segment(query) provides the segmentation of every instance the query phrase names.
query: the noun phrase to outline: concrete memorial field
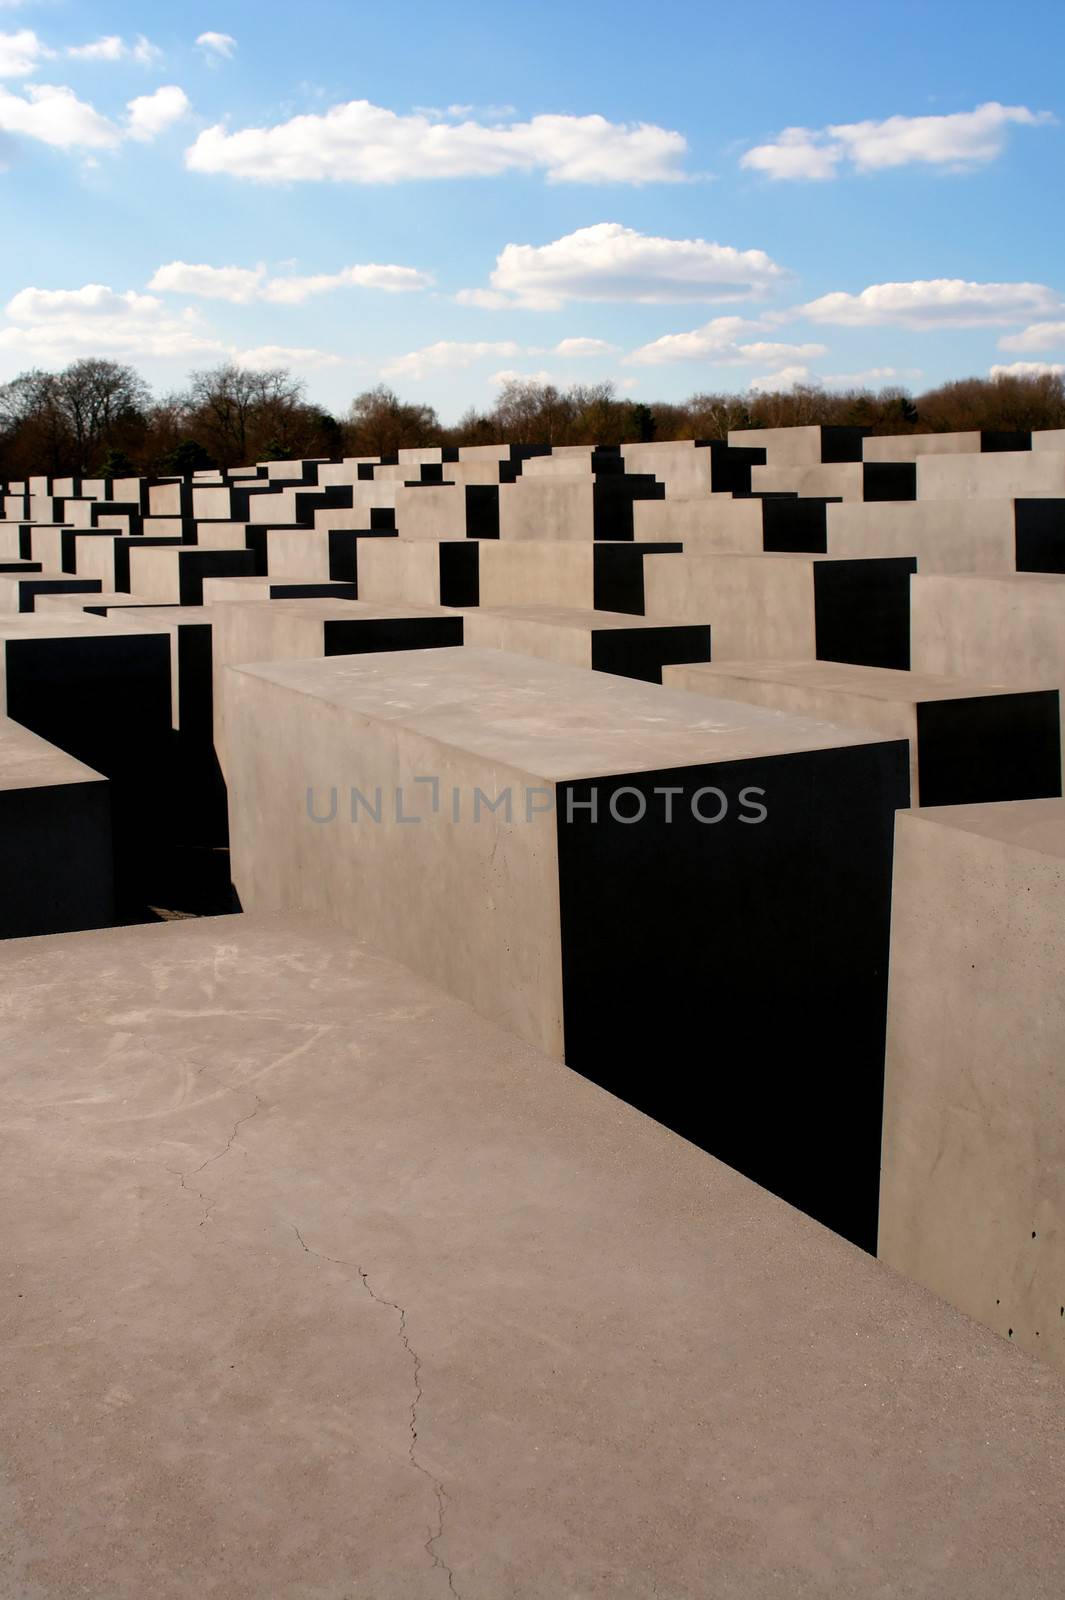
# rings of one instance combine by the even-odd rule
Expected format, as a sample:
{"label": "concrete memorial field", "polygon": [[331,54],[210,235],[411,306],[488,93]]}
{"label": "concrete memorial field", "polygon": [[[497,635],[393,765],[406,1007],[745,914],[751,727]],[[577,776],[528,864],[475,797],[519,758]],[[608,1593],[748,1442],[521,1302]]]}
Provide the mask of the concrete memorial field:
{"label": "concrete memorial field", "polygon": [[8,1544],[0,1595],[150,1595],[162,1567],[176,1596],[780,1598],[830,1593],[1059,1600],[1065,1563],[1065,839],[1061,698],[1065,683],[1065,435],[981,432],[879,438],[818,426],[609,448],[427,447],[386,458],[269,462],[158,480],[37,476],[0,485],[0,1180],[5,1236]]}

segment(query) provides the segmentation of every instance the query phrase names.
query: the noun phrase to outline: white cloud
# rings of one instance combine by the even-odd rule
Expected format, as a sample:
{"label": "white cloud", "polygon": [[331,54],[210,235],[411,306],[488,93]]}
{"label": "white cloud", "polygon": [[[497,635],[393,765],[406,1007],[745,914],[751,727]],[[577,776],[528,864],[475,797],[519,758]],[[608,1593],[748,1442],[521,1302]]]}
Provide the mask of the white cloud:
{"label": "white cloud", "polygon": [[0,332],[0,348],[18,352],[20,357],[58,363],[88,353],[125,358],[223,354],[226,347],[201,326],[192,311],[173,316],[157,298],[132,291],[116,292],[106,285],[90,284],[74,290],[50,290],[28,287],[17,293],[5,307],[8,323]]}
{"label": "white cloud", "polygon": [[299,304],[311,296],[344,287],[361,287],[393,293],[425,289],[433,282],[430,275],[413,268],[395,265],[368,264],[350,265],[333,274],[268,277],[265,267],[261,265],[253,269],[233,266],[220,267],[176,261],[161,266],[150,281],[148,288],[240,303],[249,303],[256,300],[285,304]]}
{"label": "white cloud", "polygon": [[68,86],[27,84],[20,95],[0,87],[0,131],[31,138],[57,149],[112,149],[128,138],[141,142],[150,140],[191,109],[184,91],[173,85],[162,87],[151,94],[128,101],[126,126],[121,126],[101,114],[90,103],[80,100]]}
{"label": "white cloud", "polygon": [[845,388],[868,388],[885,385],[894,385],[915,382],[924,376],[920,368],[898,369],[892,366],[881,366],[850,373],[825,374],[820,380],[824,385]]}
{"label": "white cloud", "polygon": [[405,266],[369,263],[348,266],[335,273],[303,276],[284,276],[271,279],[264,286],[261,298],[276,303],[299,303],[313,295],[344,287],[360,287],[392,293],[410,292],[427,288],[434,282],[430,274]]}
{"label": "white cloud", "polygon": [[577,230],[541,247],[508,243],[498,257],[491,278],[493,292],[510,296],[515,305],[538,309],[556,309],[569,300],[607,300],[646,303],[742,300],[762,294],[788,275],[761,250],[740,250],[699,239],[670,239],[646,235],[617,223],[600,223]]}
{"label": "white cloud", "polygon": [[21,29],[13,33],[0,33],[0,78],[24,78],[33,74],[40,60],[51,56],[55,53],[50,51],[32,30]]}
{"label": "white cloud", "polygon": [[502,369],[490,375],[488,381],[493,385],[501,387],[510,382],[529,383],[543,385],[550,384],[556,381],[551,373],[545,370],[534,372],[522,372],[512,369]]}
{"label": "white cloud", "polygon": [[617,351],[617,346],[599,338],[585,337],[570,337],[560,341],[554,350],[555,354],[565,357],[593,357],[610,355]]}
{"label": "white cloud", "polygon": [[1065,321],[1045,321],[1035,323],[1015,334],[1000,338],[998,342],[999,348],[1006,351],[1023,352],[1035,352],[1065,347]]}
{"label": "white cloud", "polygon": [[763,392],[785,392],[799,385],[818,384],[819,380],[805,365],[798,364],[785,367],[775,372],[751,380],[749,386],[750,391],[758,393]]}
{"label": "white cloud", "polygon": [[753,362],[803,361],[825,355],[826,347],[817,343],[795,344],[767,341],[741,342],[743,335],[765,330],[763,323],[734,316],[714,318],[701,327],[686,333],[666,335],[635,350],[625,359],[629,364],[658,365],[678,361],[697,360],[720,365]]}
{"label": "white cloud", "polygon": [[193,295],[197,297],[219,299],[235,303],[248,303],[257,297],[265,277],[265,268],[218,267],[174,261],[159,267],[149,282],[149,289]]}
{"label": "white cloud", "polygon": [[991,378],[1010,377],[1023,377],[1054,376],[1065,377],[1065,364],[1059,363],[1031,362],[1018,361],[1007,365],[992,365],[990,372]]}
{"label": "white cloud", "polygon": [[524,353],[519,345],[512,341],[486,342],[439,341],[431,345],[392,359],[380,370],[386,376],[421,378],[429,371],[467,367],[482,359],[493,356],[514,358]]}
{"label": "white cloud", "polygon": [[300,367],[313,369],[342,365],[342,357],[313,348],[266,345],[236,353],[234,359],[238,365],[259,370],[281,367]]}
{"label": "white cloud", "polygon": [[232,57],[237,47],[237,41],[230,35],[215,31],[207,31],[202,33],[197,37],[195,42],[204,52],[209,57],[216,59],[228,59]]}
{"label": "white cloud", "polygon": [[186,115],[190,109],[190,102],[182,89],[174,84],[161,87],[149,95],[137,97],[128,102],[128,136],[139,141],[150,141]]}
{"label": "white cloud", "polygon": [[844,326],[871,326],[888,324],[913,328],[992,326],[1062,309],[1061,295],[1044,285],[1033,283],[978,283],[957,279],[937,279],[873,285],[856,295],[837,291],[805,304],[800,311],[813,321]]}
{"label": "white cloud", "polygon": [[116,62],[129,59],[143,65],[151,65],[161,59],[163,52],[140,33],[132,44],[127,44],[122,37],[115,35],[106,36],[85,45],[69,47],[65,53],[70,58],[92,62]]}
{"label": "white cloud", "polygon": [[771,141],[748,150],[741,159],[741,166],[766,174],[770,179],[822,181],[836,177],[844,165],[862,174],[912,164],[922,164],[952,170],[962,170],[994,160],[1001,153],[1009,124],[1036,125],[1055,121],[1051,114],[989,101],[970,112],[910,117],[898,115],[879,121],[869,120],[817,129],[789,127]]}
{"label": "white cloud", "polygon": [[511,309],[513,302],[508,295],[493,290],[479,289],[464,289],[457,292],[454,297],[457,303],[482,309],[497,310]]}
{"label": "white cloud", "polygon": [[80,101],[69,87],[43,85],[27,85],[23,96],[0,88],[0,131],[30,137],[58,149],[82,148],[101,149],[115,147],[122,138],[122,130],[87,103]]}
{"label": "white cloud", "polygon": [[401,115],[362,99],[335,106],[323,114],[308,113],[270,127],[228,131],[221,123],[203,131],[186,153],[186,163],[193,171],[221,173],[262,182],[325,181],[383,184],[402,181],[500,175],[505,172],[543,170],[551,182],[638,183],[680,180],[679,163],[687,148],[683,135],[649,124],[615,124],[600,116],[542,115],[525,122],[489,125],[472,120],[457,122],[434,121],[424,114]]}

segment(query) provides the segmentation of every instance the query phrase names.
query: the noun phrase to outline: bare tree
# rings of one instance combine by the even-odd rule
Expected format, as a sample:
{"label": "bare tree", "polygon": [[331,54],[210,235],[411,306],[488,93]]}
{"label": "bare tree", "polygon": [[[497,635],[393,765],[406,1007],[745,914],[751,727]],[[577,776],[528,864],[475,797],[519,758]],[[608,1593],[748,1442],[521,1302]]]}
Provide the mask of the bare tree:
{"label": "bare tree", "polygon": [[347,420],[347,445],[354,455],[389,455],[401,448],[414,448],[436,443],[440,436],[440,424],[435,410],[430,406],[404,402],[387,386],[380,385],[356,396],[349,410]]}
{"label": "bare tree", "polygon": [[143,429],[150,396],[148,386],[135,369],[104,358],[86,357],[72,363],[55,380],[55,400],[70,430],[79,472],[91,470],[97,457],[109,450],[122,448],[130,436]]}
{"label": "bare tree", "polygon": [[227,363],[211,369],[191,373],[189,399],[190,419],[212,455],[223,465],[247,464],[252,455],[255,438],[264,443],[282,428],[290,415],[302,407],[305,385],[286,369],[252,370],[233,363]]}

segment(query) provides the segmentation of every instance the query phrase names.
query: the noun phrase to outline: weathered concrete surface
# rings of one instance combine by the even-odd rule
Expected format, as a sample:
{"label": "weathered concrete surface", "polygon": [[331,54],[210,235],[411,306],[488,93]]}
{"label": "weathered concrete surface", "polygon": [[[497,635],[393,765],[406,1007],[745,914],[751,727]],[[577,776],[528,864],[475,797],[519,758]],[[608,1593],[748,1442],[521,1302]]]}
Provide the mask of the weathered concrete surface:
{"label": "weathered concrete surface", "polygon": [[6,945],[0,953],[4,1232],[5,1600],[264,1600],[447,1600],[648,1600],[808,1600],[870,1595],[952,1600],[1059,1600],[1065,1568],[1065,1390],[1055,1374],[621,1104],[362,946],[317,924],[231,918]]}
{"label": "weathered concrete surface", "polygon": [[1017,804],[930,809],[901,814],[897,821],[879,1253],[885,1261],[1065,1372],[1065,1239],[1065,1089],[1060,1068],[1065,1051],[1065,999],[1060,978],[1065,955],[1065,801],[1035,800]]}

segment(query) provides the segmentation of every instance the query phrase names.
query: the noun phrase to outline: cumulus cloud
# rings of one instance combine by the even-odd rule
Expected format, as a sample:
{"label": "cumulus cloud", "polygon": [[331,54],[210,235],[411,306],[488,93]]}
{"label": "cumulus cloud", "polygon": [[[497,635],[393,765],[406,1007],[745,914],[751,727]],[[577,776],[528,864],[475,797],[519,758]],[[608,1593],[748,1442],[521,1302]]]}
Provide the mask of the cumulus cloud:
{"label": "cumulus cloud", "polygon": [[130,45],[121,36],[111,35],[83,45],[69,47],[64,54],[73,59],[92,62],[115,62],[131,60],[143,65],[151,65],[161,59],[163,52],[140,33]]}
{"label": "cumulus cloud", "polygon": [[1065,348],[1065,321],[1045,321],[1035,323],[1017,333],[1000,338],[998,342],[999,348],[1006,351],[1023,352],[1035,352]]}
{"label": "cumulus cloud", "polygon": [[174,84],[161,87],[149,95],[137,97],[128,102],[128,136],[141,142],[152,140],[187,114],[190,109],[190,102],[182,89]]}
{"label": "cumulus cloud", "polygon": [[714,318],[701,327],[688,332],[663,336],[633,351],[625,360],[631,364],[658,365],[679,361],[697,360],[717,364],[734,364],[809,360],[826,354],[826,347],[818,343],[795,344],[761,340],[741,342],[744,335],[764,331],[764,323],[733,316]]}
{"label": "cumulus cloud", "polygon": [[577,230],[544,246],[506,244],[491,275],[491,294],[507,297],[512,305],[545,310],[557,309],[569,300],[653,303],[742,300],[760,296],[788,275],[761,250],[742,250],[698,239],[670,239],[646,235],[617,223],[600,223]]}
{"label": "cumulus cloud", "polygon": [[1051,376],[1065,377],[1065,364],[1059,363],[1033,362],[1018,361],[1007,365],[1000,364],[991,366],[989,370],[991,378],[1010,377],[1028,377]]}
{"label": "cumulus cloud", "polygon": [[195,43],[210,58],[215,60],[230,59],[236,50],[237,42],[233,37],[225,33],[216,31],[205,31],[197,37]]}
{"label": "cumulus cloud", "polygon": [[265,268],[218,267],[174,261],[159,267],[148,284],[149,289],[195,295],[202,298],[219,299],[235,303],[246,303],[256,299],[265,278]]}
{"label": "cumulus cloud", "polygon": [[220,173],[261,182],[326,181],[377,184],[543,171],[551,182],[638,183],[680,180],[679,163],[687,148],[683,135],[651,124],[615,124],[600,116],[543,115],[524,122],[499,123],[435,121],[423,113],[401,115],[362,99],[333,106],[325,113],[308,113],[272,126],[229,131],[220,123],[203,131],[185,154],[188,168],[203,173]]}
{"label": "cumulus cloud", "polygon": [[240,303],[249,303],[256,300],[285,304],[299,304],[314,295],[345,287],[362,287],[391,293],[408,292],[429,287],[433,281],[430,275],[410,267],[370,263],[351,265],[331,274],[268,277],[266,267],[246,268],[233,266],[219,267],[175,261],[159,267],[149,283],[148,288]]}
{"label": "cumulus cloud", "polygon": [[514,358],[526,352],[514,341],[439,341],[433,344],[392,359],[381,369],[384,376],[419,379],[431,371],[469,367],[477,361],[489,357]]}
{"label": "cumulus cloud", "polygon": [[0,131],[32,138],[57,149],[85,148],[90,149],[112,148],[121,141],[122,130],[88,103],[80,100],[69,87],[27,84],[23,95],[0,89]]}
{"label": "cumulus cloud", "polygon": [[54,52],[48,49],[31,29],[21,29],[13,33],[0,33],[0,78],[24,78],[32,75],[41,60],[52,56]]}
{"label": "cumulus cloud", "polygon": [[19,356],[49,362],[66,360],[88,352],[125,358],[222,354],[226,350],[220,341],[201,327],[192,311],[174,316],[157,298],[132,291],[116,292],[106,285],[88,284],[78,289],[52,290],[28,287],[18,292],[6,305],[7,326],[0,329],[0,349],[16,350]]}
{"label": "cumulus cloud", "polygon": [[137,97],[127,103],[127,120],[123,126],[100,114],[90,103],[80,100],[71,88],[64,86],[27,84],[21,94],[0,88],[0,131],[34,139],[54,148],[95,150],[116,148],[125,138],[143,142],[152,139],[191,109],[184,91],[173,85],[164,86],[149,95]]}
{"label": "cumulus cloud", "polygon": [[765,144],[755,146],[743,154],[740,165],[776,180],[826,181],[845,169],[867,173],[920,163],[947,170],[962,170],[990,162],[1001,154],[1010,124],[1033,126],[1055,121],[1051,113],[1033,111],[1024,106],[1005,106],[992,100],[970,112],[910,117],[898,115],[879,121],[870,120],[815,129],[791,126]]}
{"label": "cumulus cloud", "polygon": [[619,347],[602,339],[589,337],[569,337],[560,341],[553,351],[557,355],[570,358],[607,356],[616,352]]}
{"label": "cumulus cloud", "polygon": [[1064,303],[1056,291],[1037,283],[978,283],[957,279],[938,279],[873,285],[856,294],[835,291],[803,305],[800,312],[815,322],[845,326],[893,325],[914,328],[994,326],[1063,309]]}

